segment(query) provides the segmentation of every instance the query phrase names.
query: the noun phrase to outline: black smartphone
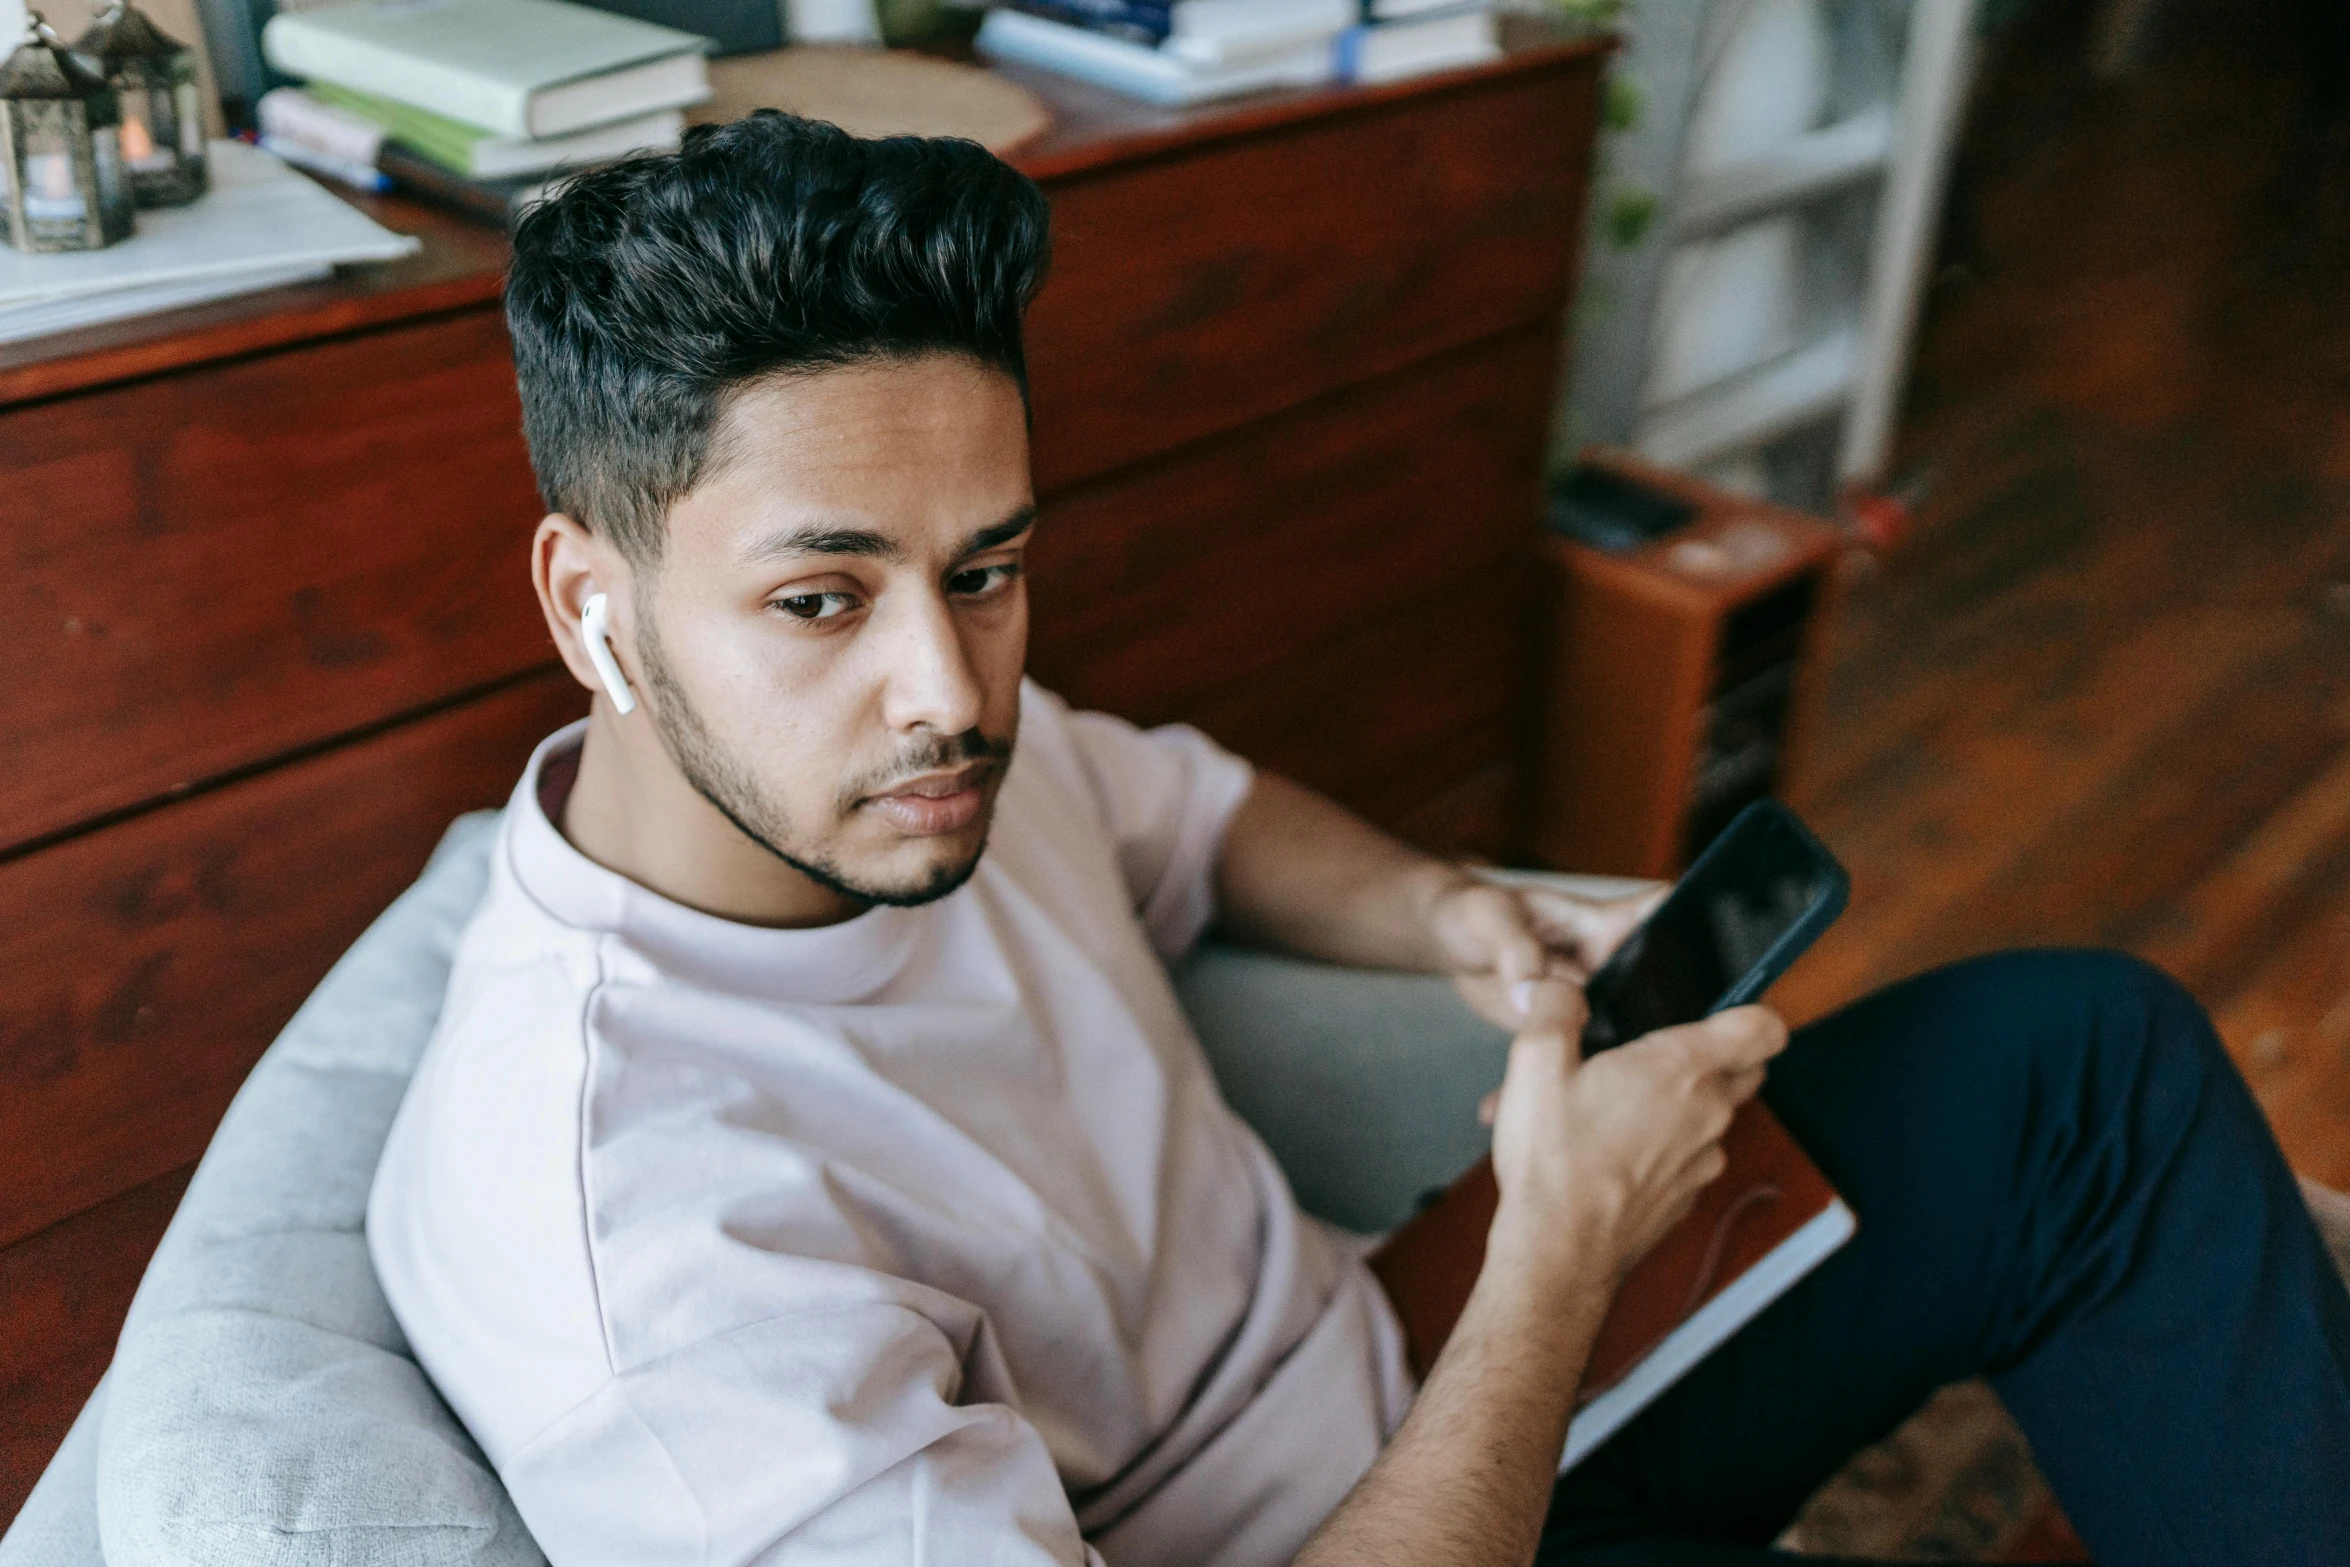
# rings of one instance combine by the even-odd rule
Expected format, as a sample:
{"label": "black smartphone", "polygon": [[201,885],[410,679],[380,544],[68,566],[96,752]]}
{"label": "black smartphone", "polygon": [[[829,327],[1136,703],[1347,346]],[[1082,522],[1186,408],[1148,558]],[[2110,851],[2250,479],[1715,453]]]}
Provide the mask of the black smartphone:
{"label": "black smartphone", "polygon": [[1845,909],[1850,878],[1832,854],[1789,807],[1766,798],[1745,807],[1704,851],[1649,918],[1612,954],[1585,986],[1590,1012],[1581,1043],[1586,1056],[1666,1027],[1684,1024],[1759,998]]}
{"label": "black smartphone", "polygon": [[1550,522],[1555,531],[1605,552],[1626,552],[1665,536],[1692,522],[1699,510],[1694,504],[1666,490],[1601,467],[1581,463],[1553,485],[1550,497]]}

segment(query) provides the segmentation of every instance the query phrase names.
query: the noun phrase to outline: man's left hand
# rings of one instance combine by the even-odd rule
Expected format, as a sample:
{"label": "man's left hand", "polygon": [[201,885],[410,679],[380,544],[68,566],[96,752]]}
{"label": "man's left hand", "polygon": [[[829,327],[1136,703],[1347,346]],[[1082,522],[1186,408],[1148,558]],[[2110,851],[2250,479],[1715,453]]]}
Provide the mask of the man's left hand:
{"label": "man's left hand", "polygon": [[1499,885],[1465,874],[1430,904],[1430,927],[1435,946],[1464,998],[1480,1016],[1512,1032],[1526,1024],[1525,987],[1538,980],[1563,980],[1580,986],[1663,898],[1666,888],[1660,885],[1608,900],[1593,900],[1550,888]]}

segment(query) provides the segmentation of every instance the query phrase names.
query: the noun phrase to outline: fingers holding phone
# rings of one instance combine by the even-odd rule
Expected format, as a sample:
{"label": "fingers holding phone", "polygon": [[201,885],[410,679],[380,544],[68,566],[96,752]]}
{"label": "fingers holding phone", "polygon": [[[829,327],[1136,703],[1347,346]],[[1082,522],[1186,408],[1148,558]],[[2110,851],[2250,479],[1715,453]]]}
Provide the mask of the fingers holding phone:
{"label": "fingers holding phone", "polygon": [[1513,1043],[1508,1071],[1493,1104],[1494,1163],[1502,1194],[1487,1257],[1510,1265],[1607,1269],[1619,1275],[1682,1217],[1725,1164],[1721,1141],[1737,1108],[1760,1089],[1769,1061],[1787,1045],[1787,1027],[1772,1011],[1751,1004],[1846,906],[1850,879],[1825,847],[1785,805],[1767,799],[1746,807],[1580,987],[1557,981],[1527,986],[1526,1024]]}
{"label": "fingers holding phone", "polygon": [[1674,1039],[1697,1058],[1699,1069],[1717,1071],[1735,1103],[1742,1103],[1757,1092],[1765,1079],[1769,1062],[1784,1050],[1790,1036],[1785,1020],[1768,1006],[1746,1005],[1719,1012],[1702,1020],[1647,1036],[1651,1039]]}
{"label": "fingers holding phone", "polygon": [[1671,889],[1668,884],[1653,884],[1612,898],[1592,899],[1551,887],[1529,886],[1520,891],[1532,926],[1547,947],[1565,957],[1577,982],[1587,980],[1659,906]]}
{"label": "fingers holding phone", "polygon": [[1758,1089],[1765,1065],[1786,1044],[1786,1025],[1765,1008],[1740,1007],[1697,1023],[1663,1030],[1583,1062],[1574,1029],[1581,1007],[1543,998],[1555,1010],[1515,1039],[1494,1119],[1494,1164],[1502,1195],[1489,1246],[1488,1260],[1561,1280],[1619,1275],[1680,1219],[1722,1168],[1721,1140],[1737,1107]]}
{"label": "fingers holding phone", "polygon": [[1759,998],[1844,909],[1849,895],[1850,879],[1831,853],[1789,808],[1771,799],[1748,806],[1699,857],[1642,924],[1619,944],[1586,985],[1591,1014],[1582,1043],[1589,1054]]}

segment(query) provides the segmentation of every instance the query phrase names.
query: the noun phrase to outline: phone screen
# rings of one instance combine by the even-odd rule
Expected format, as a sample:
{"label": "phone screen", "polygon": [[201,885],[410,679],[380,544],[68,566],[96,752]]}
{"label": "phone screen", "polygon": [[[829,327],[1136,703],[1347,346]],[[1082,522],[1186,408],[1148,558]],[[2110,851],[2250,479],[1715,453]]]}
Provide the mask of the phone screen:
{"label": "phone screen", "polygon": [[[1591,1011],[1582,1041],[1586,1056],[1663,1028],[1699,1020],[1722,1007],[1738,990],[1740,1002],[1757,997],[1841,909],[1847,883],[1842,869],[1786,808],[1767,801],[1750,807],[1710,846],[1664,901],[1592,977],[1585,990]],[[1806,924],[1804,943],[1781,944]]]}

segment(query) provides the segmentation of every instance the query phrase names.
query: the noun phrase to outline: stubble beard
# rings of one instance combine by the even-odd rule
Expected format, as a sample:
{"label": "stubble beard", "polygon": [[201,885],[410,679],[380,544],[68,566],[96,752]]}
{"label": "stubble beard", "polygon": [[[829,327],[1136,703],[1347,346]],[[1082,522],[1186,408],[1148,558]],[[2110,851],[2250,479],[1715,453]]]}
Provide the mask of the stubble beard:
{"label": "stubble beard", "polygon": [[[638,660],[654,700],[647,704],[663,746],[689,785],[748,838],[781,861],[837,895],[868,905],[917,907],[949,896],[971,878],[985,852],[984,838],[964,863],[937,867],[924,882],[911,886],[884,887],[861,883],[833,861],[785,846],[792,836],[785,810],[767,795],[754,771],[726,752],[704,724],[668,663],[651,614],[636,615]],[[1014,741],[992,739],[976,728],[954,737],[932,737],[842,791],[839,810],[844,818],[864,800],[909,776],[984,760],[1008,764]]]}

